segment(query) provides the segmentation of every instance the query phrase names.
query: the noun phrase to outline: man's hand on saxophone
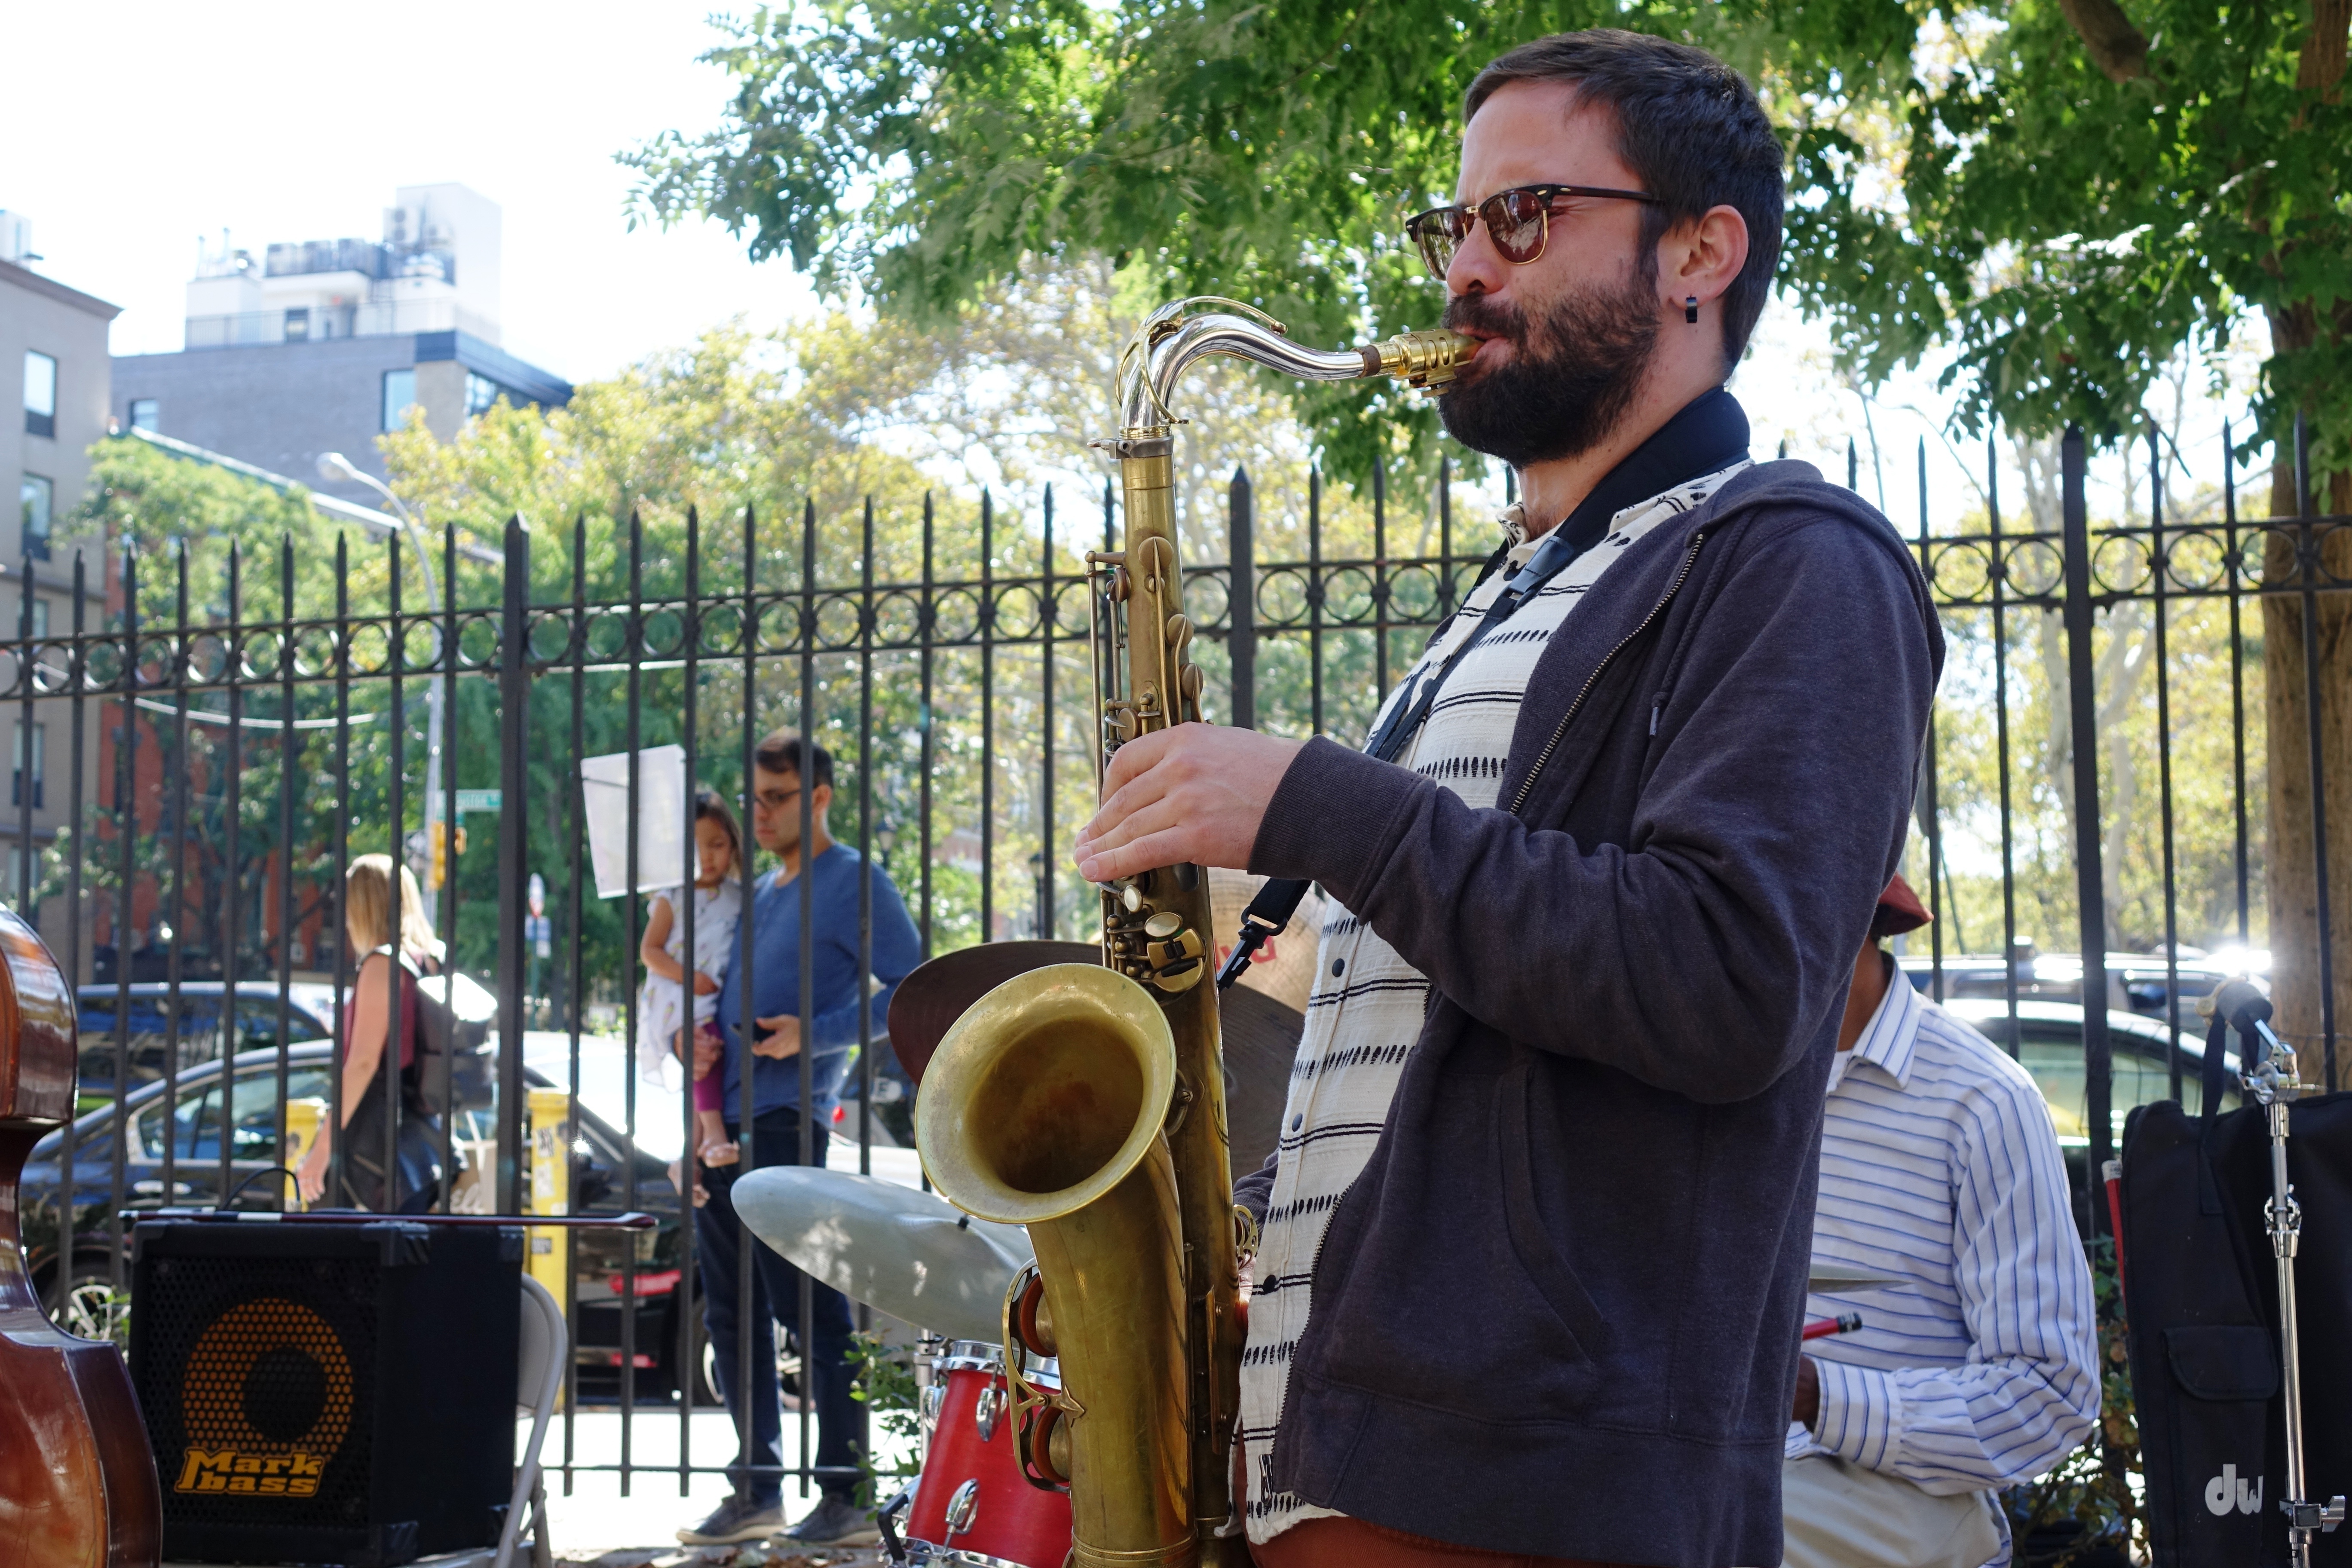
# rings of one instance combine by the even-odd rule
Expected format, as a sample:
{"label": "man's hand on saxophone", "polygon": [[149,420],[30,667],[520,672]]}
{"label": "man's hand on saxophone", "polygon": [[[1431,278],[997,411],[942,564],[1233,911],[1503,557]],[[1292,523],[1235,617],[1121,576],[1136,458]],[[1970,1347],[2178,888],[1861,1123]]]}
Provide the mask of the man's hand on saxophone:
{"label": "man's hand on saxophone", "polygon": [[1302,742],[1247,730],[1187,722],[1144,735],[1121,746],[1114,755],[1105,782],[1106,798],[1097,816],[1079,831],[1073,857],[1083,877],[1100,884],[1157,867],[1187,863],[1245,868],[1265,812]]}

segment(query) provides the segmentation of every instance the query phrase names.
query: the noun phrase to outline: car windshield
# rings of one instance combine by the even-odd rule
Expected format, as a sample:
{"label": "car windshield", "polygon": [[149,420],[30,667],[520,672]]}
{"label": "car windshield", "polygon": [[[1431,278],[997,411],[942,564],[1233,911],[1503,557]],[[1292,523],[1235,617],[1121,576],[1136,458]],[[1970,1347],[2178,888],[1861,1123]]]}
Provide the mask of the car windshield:
{"label": "car windshield", "polygon": [[[2089,1141],[2087,1079],[2080,1029],[2023,1024],[2016,1058],[2033,1079],[2049,1107],[2062,1145],[2086,1146]],[[2168,1071],[2161,1053],[2165,1043],[2115,1032],[2111,1037],[2111,1141],[2119,1147],[2127,1115],[2135,1107],[2173,1098]],[[2190,1115],[2200,1113],[2202,1090],[2196,1059],[2184,1056],[2180,1100]],[[2238,1089],[2225,1086],[2220,1108],[2225,1111],[2238,1107]],[[1990,1037],[2005,1026],[1997,1020],[1978,1026]]]}
{"label": "car windshield", "polygon": [[[130,1134],[132,1148],[144,1159],[161,1161],[168,1149],[174,1161],[217,1161],[221,1152],[221,1090],[216,1081],[199,1093],[182,1097],[168,1108],[160,1096],[133,1112]],[[278,1076],[273,1067],[242,1072],[235,1080],[230,1120],[230,1153],[233,1161],[264,1165],[278,1163],[275,1130],[278,1123]],[[286,1084],[288,1102],[314,1101],[322,1115],[331,1089],[325,1064],[296,1066]]]}
{"label": "car windshield", "polygon": [[[109,987],[84,987],[79,997],[80,1108],[87,1110],[111,1100],[119,1075],[127,1090],[164,1078],[167,1061],[175,1060],[178,1072],[218,1058],[221,1054],[222,996],[218,994],[183,994],[178,1002],[175,1024],[169,994],[134,993],[122,1010],[121,994]],[[237,1052],[275,1047],[278,1043],[277,998],[239,994],[236,1015]],[[289,1005],[289,1044],[327,1037],[328,1028],[304,1008]],[[118,1051],[118,1018],[127,1025],[126,1048]]]}

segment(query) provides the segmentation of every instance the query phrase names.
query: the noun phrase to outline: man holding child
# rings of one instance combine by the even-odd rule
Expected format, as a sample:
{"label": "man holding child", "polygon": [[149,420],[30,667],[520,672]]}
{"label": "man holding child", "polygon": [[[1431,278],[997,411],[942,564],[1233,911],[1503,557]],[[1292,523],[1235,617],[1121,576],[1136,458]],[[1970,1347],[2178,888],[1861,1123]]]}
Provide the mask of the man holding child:
{"label": "man holding child", "polygon": [[[751,805],[752,838],[782,862],[752,893],[749,970],[740,953],[729,966],[718,997],[717,1031],[698,1037],[695,1069],[720,1080],[719,1111],[740,1158],[702,1169],[709,1201],[694,1211],[706,1315],[719,1383],[739,1433],[734,1494],[700,1523],[677,1533],[689,1545],[760,1540],[782,1529],[782,1426],[773,1339],[775,1319],[796,1320],[802,1274],[741,1229],[729,1196],[735,1178],[751,1169],[801,1163],[803,1114],[810,1116],[810,1163],[824,1166],[839,1090],[858,1039],[861,1005],[869,1009],[868,1038],[879,1042],[891,994],[921,958],[920,937],[889,877],[825,831],[835,774],[832,755],[793,732],[777,731],[755,750]],[[856,1464],[866,1448],[863,1406],[853,1399],[849,1305],[839,1292],[817,1283],[802,1359],[803,1389],[814,1396],[821,1503],[786,1534],[795,1544],[835,1544],[876,1539],[871,1517],[856,1504]],[[802,871],[812,876],[813,973],[810,1033],[801,1036]],[[750,1365],[739,1365],[740,1269],[752,1268]],[[860,951],[860,882],[870,889],[871,984]],[[808,1055],[810,1099],[803,1108],[798,1056]],[[803,843],[802,791],[808,790],[811,829]],[[740,1125],[747,1072],[753,1116]]]}

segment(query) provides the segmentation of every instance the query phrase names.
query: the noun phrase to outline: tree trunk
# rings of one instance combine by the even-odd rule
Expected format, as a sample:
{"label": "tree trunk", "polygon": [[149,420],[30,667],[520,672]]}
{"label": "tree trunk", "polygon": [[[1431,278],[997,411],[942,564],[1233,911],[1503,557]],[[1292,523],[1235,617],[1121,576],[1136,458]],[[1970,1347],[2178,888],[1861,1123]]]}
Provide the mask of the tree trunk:
{"label": "tree trunk", "polygon": [[[2298,528],[2287,520],[2266,537],[2263,557],[2265,700],[2269,794],[2267,870],[2274,1027],[2297,1051],[2300,1074],[2309,1081],[2321,1077],[2325,1052],[2319,956],[2320,940],[2303,599],[2297,593],[2278,591],[2297,584]],[[2332,964],[2338,1086],[2352,1078],[2345,1032],[2352,1026],[2352,591],[2319,592],[2315,600]],[[2320,535],[2321,583],[2352,583],[2352,525]],[[2292,520],[2299,515],[2292,438],[2287,437],[2273,470],[2272,518]],[[2271,313],[2274,346],[2307,345],[2315,329],[2308,308]],[[2341,518],[2352,514],[2352,474],[2336,474],[2314,500],[2315,511]]]}

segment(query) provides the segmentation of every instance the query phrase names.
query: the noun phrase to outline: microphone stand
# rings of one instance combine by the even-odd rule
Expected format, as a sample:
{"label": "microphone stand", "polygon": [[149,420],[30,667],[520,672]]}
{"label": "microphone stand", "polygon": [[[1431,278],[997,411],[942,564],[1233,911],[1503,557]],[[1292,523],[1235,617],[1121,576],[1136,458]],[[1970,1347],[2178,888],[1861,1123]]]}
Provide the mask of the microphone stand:
{"label": "microphone stand", "polygon": [[2269,1130],[2273,1196],[2264,1204],[2265,1226],[2274,1253],[2280,1309],[2286,1475],[2281,1507],[2288,1520],[2290,1562],[2297,1568],[2310,1568],[2313,1535],[2335,1531],[2346,1519],[2347,1499],[2339,1493],[2323,1504],[2306,1497],[2294,1264],[2300,1237],[2301,1211],[2289,1182],[2286,1150],[2292,1104],[2308,1087],[2298,1080],[2294,1057],[2270,1027],[2271,1005],[2247,986],[2232,1001],[2228,1016],[2248,1043],[2262,1047],[2252,1067],[2239,1075],[2245,1093],[2264,1107]]}

